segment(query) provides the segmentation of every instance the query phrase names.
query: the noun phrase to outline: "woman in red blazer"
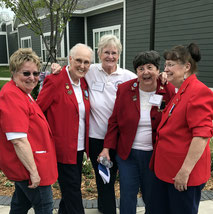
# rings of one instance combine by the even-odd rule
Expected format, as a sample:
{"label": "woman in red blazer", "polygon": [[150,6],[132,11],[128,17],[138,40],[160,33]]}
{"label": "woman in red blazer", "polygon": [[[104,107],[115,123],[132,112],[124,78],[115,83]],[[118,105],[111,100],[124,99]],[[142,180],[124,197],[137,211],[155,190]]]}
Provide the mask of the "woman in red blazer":
{"label": "woman in red blazer", "polygon": [[4,85],[0,92],[0,167],[9,180],[14,181],[15,190],[11,202],[10,214],[27,213],[32,206],[36,214],[52,214],[53,210],[53,202],[51,185],[55,183],[58,176],[55,149],[54,143],[52,137],[52,133],[45,117],[43,113],[30,94],[37,85],[39,78],[41,64],[40,63],[40,59],[31,48],[20,48],[10,56],[10,71],[12,76],[10,81]]}
{"label": "woman in red blazer", "polygon": [[158,127],[157,136],[157,140],[154,153],[151,164],[157,177],[155,185],[153,189],[152,214],[197,214],[202,189],[210,176],[210,156],[209,139],[212,135],[213,105],[213,94],[211,90],[197,79],[195,73],[197,70],[197,63],[201,58],[198,46],[192,43],[188,47],[180,46],[175,46],[172,50],[165,52],[164,56],[165,60],[165,71],[168,75],[168,79],[174,86],[178,88],[178,92],[172,101],[163,113],[161,122]]}
{"label": "woman in red blazer", "polygon": [[160,55],[154,51],[148,51],[137,54],[133,62],[134,68],[137,72],[138,78],[119,85],[113,113],[108,122],[108,130],[104,142],[104,148],[102,152],[99,156],[105,156],[109,159],[109,149],[115,149],[117,152],[116,160],[118,165],[120,178],[120,214],[136,214],[137,195],[140,187],[146,208],[146,213],[150,213],[150,196],[154,175],[149,168],[149,164],[156,138],[156,131],[161,119],[161,113],[171,98],[174,94],[174,87],[170,84],[164,85],[158,80],[160,59]]}
{"label": "woman in red blazer", "polygon": [[82,202],[81,189],[81,178],[82,164],[84,149],[88,154],[88,142],[89,120],[89,116],[90,108],[87,84],[84,77],[88,70],[93,56],[93,51],[88,46],[81,44],[76,44],[70,51],[69,61],[70,65],[64,67],[58,75],[51,75],[46,77],[44,83],[43,87],[38,97],[37,102],[45,114],[53,133],[53,138],[55,143],[58,166],[59,177],[58,179],[62,195],[62,198],[59,205],[59,213],[68,214],[68,213],[75,214],[83,214],[84,210]]}

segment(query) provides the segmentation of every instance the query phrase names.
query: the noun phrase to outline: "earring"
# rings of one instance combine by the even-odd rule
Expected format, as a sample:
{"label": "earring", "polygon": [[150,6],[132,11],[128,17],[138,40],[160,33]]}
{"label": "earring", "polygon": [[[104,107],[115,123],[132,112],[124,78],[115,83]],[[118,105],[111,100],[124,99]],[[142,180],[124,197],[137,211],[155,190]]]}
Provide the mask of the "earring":
{"label": "earring", "polygon": [[184,76],[184,80],[187,78],[185,73]]}

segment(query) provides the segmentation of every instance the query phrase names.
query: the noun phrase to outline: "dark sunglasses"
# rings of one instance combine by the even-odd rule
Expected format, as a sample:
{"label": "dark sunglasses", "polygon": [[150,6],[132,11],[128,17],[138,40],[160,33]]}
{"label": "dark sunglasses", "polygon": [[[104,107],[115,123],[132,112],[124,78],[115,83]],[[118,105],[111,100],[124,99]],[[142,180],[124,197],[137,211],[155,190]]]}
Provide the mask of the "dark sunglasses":
{"label": "dark sunglasses", "polygon": [[[31,72],[29,71],[25,71],[21,73],[26,77],[29,77],[31,74]],[[34,77],[38,77],[40,74],[40,72],[34,72],[32,73]]]}

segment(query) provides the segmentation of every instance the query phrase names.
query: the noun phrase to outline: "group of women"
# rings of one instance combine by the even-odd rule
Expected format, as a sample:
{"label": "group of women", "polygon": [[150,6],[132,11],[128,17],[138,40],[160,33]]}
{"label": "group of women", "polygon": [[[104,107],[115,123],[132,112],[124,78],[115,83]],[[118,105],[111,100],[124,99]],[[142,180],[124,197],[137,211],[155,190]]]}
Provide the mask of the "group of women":
{"label": "group of women", "polygon": [[[155,51],[147,51],[137,54],[133,61],[133,66],[137,75],[118,66],[118,62],[121,51],[120,41],[114,35],[104,35],[99,42],[98,53],[101,64],[91,64],[92,56],[90,49],[78,44],[79,49],[74,49],[70,54],[70,66],[64,67],[59,75],[52,75],[45,80],[43,87],[38,98],[38,102],[45,114],[53,132],[53,138],[56,145],[56,152],[58,165],[59,181],[62,193],[62,199],[60,205],[59,213],[84,213],[80,190],[82,162],[82,154],[85,149],[90,158],[95,172],[98,192],[98,208],[101,213],[108,214],[116,213],[114,185],[118,167],[120,186],[120,214],[136,214],[137,195],[140,189],[145,204],[146,214],[177,214],[182,213],[197,214],[202,189],[210,176],[210,159],[209,140],[212,136],[213,102],[213,95],[210,89],[196,78],[197,64],[201,57],[198,45],[191,43],[188,47],[182,46],[176,46],[164,53],[165,62],[164,67],[168,82],[163,85],[160,77],[160,55]],[[111,178],[109,183],[105,185],[98,171],[98,161],[101,156],[105,156],[115,164],[110,168]],[[71,191],[79,194],[71,196],[78,198],[78,203],[70,197]],[[88,116],[90,107],[90,119]],[[70,139],[67,139],[70,132]]]}

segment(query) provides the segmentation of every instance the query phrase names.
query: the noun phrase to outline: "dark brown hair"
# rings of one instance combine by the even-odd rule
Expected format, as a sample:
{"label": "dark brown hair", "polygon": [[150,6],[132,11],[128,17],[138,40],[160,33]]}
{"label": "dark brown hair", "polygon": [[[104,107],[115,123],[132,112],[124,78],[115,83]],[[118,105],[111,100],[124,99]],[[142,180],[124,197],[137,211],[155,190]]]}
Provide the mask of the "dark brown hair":
{"label": "dark brown hair", "polygon": [[191,73],[196,73],[197,71],[197,61],[198,63],[201,59],[201,56],[199,47],[194,43],[190,43],[189,46],[186,47],[182,45],[176,46],[171,49],[172,50],[166,51],[164,53],[164,59],[167,60],[179,61],[182,64],[184,64],[188,62],[191,64]]}
{"label": "dark brown hair", "polygon": [[133,66],[135,70],[135,72],[137,68],[142,65],[148,64],[152,64],[156,66],[157,68],[158,69],[159,69],[160,63],[160,54],[157,52],[153,50],[149,51],[147,51],[138,53],[135,57],[133,61]]}

